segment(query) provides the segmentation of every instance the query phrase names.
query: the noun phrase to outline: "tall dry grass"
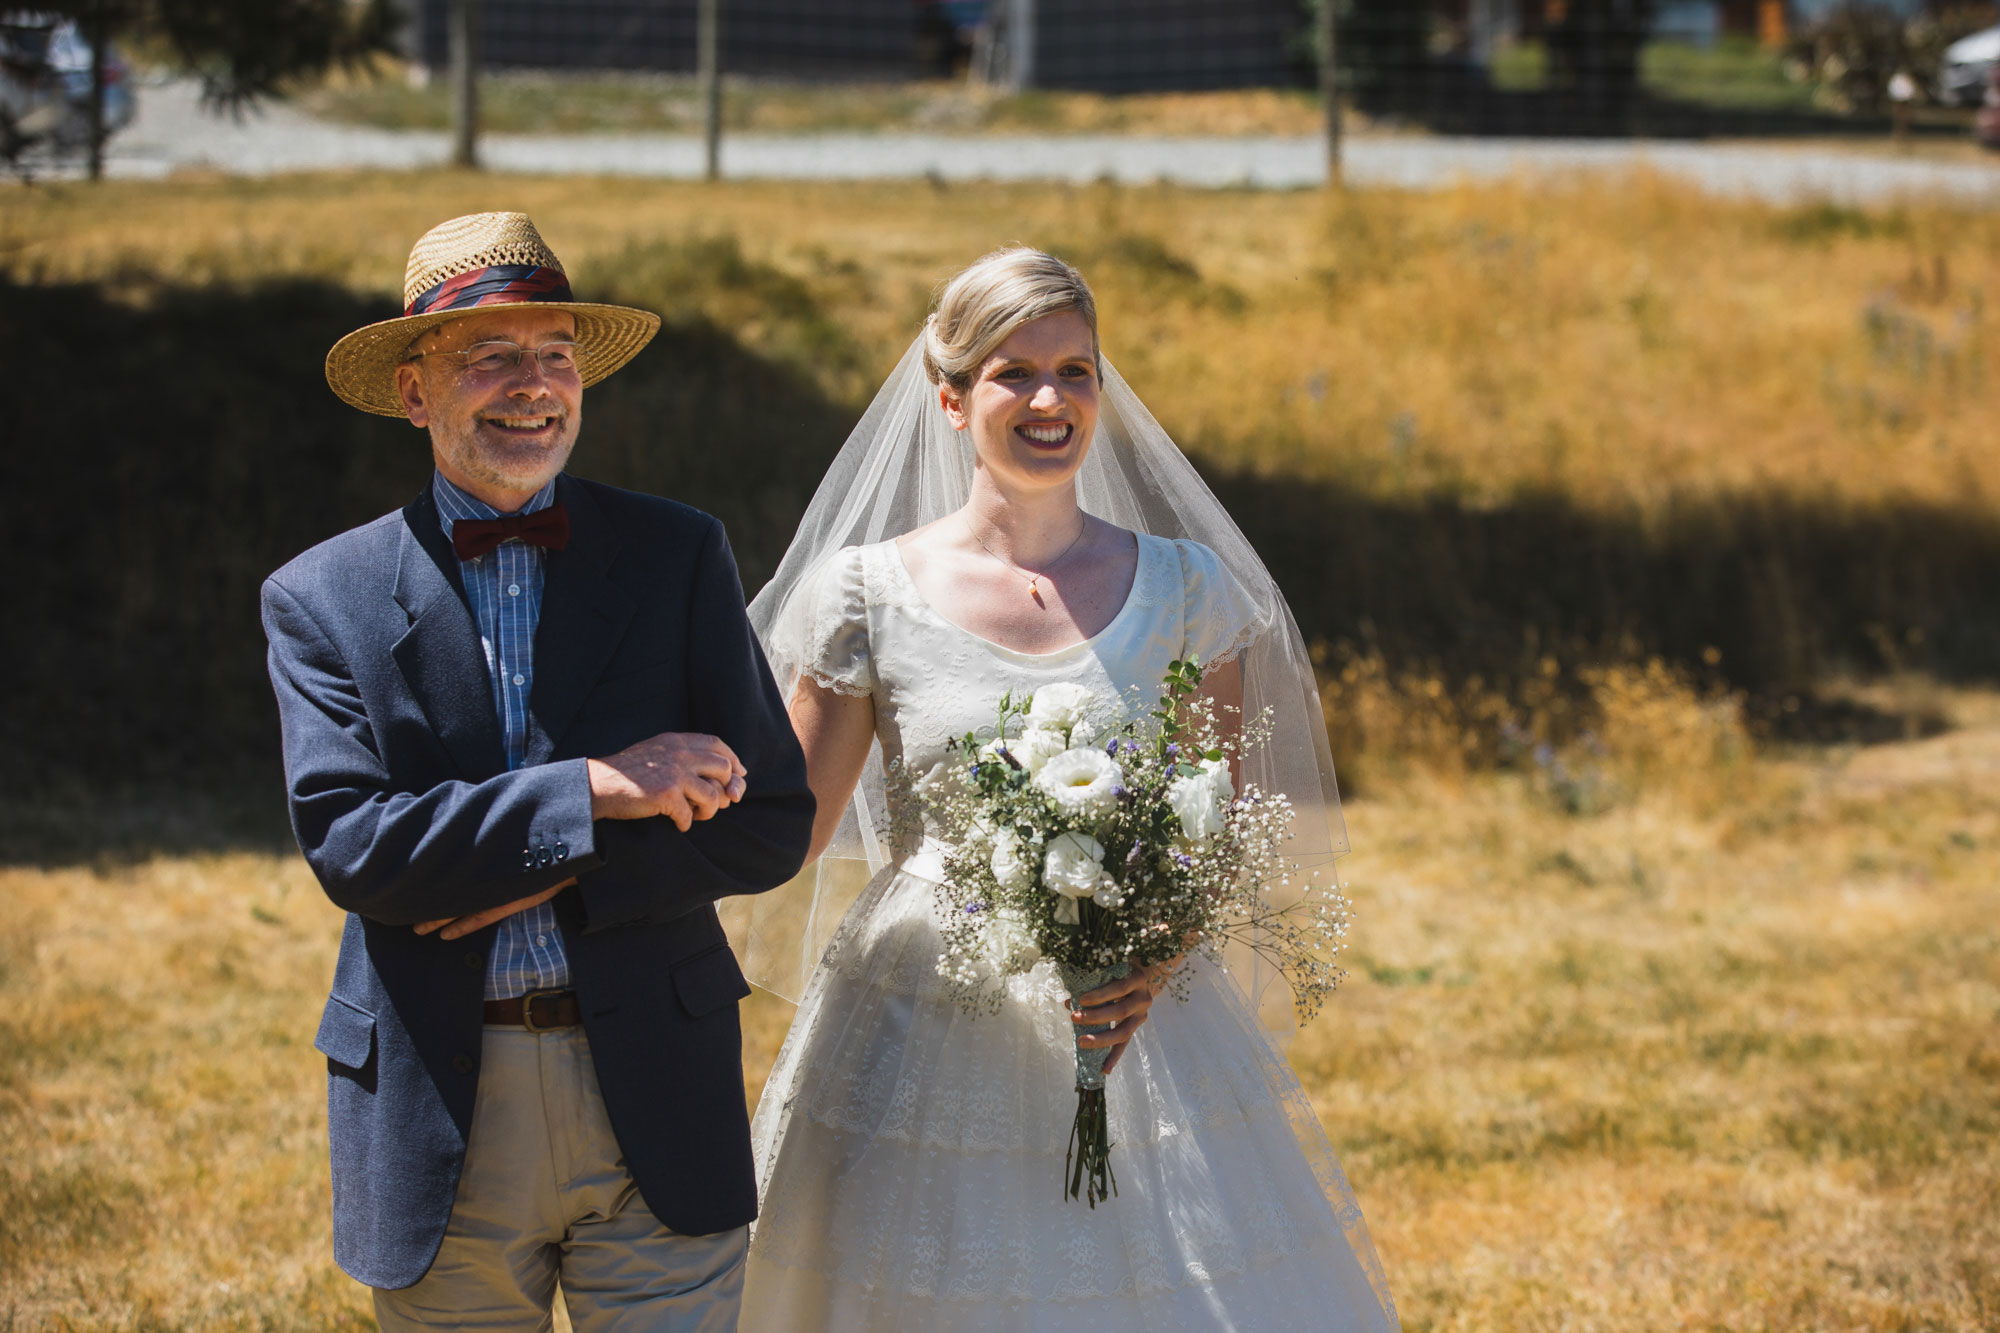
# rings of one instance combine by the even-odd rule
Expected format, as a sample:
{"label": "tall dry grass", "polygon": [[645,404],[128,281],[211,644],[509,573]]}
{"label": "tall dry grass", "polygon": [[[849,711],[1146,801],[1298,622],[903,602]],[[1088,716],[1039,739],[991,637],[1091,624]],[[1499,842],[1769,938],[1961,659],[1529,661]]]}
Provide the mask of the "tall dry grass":
{"label": "tall dry grass", "polygon": [[[38,373],[13,404],[7,563],[18,571],[0,793],[0,1129],[30,1149],[0,1163],[0,1328],[339,1328],[362,1320],[363,1296],[330,1268],[315,1013],[331,969],[337,920],[294,857],[267,849],[278,789],[253,604],[257,578],[299,548],[413,494],[429,466],[414,432],[336,408],[316,364],[338,333],[391,310],[409,240],[441,217],[490,206],[532,211],[587,293],[651,305],[669,318],[658,344],[592,396],[578,470],[686,498],[724,516],[754,588],[860,404],[908,340],[939,277],[1000,242],[1039,242],[1077,259],[1100,290],[1107,350],[1240,516],[1315,639],[1358,852],[1347,864],[1361,912],[1352,982],[1293,1056],[1354,1177],[1412,1329],[1982,1329],[2000,1322],[1996,887],[2000,526],[1989,424],[2000,405],[1986,295],[2000,289],[1994,217],[1927,203],[1870,211],[1719,203],[1653,180],[1342,197],[1099,187],[693,185],[445,176],[175,181],[11,192],[0,212],[0,353]],[[746,1007],[752,1096],[784,1030],[784,1007],[761,996]]]}
{"label": "tall dry grass", "polygon": [[[1348,809],[1357,852],[1347,863],[1360,916],[1348,983],[1292,1057],[1347,1165],[1411,1330],[1989,1329],[2000,1316],[2000,928],[2000,804],[1977,778],[2000,767],[2000,695],[1946,695],[1955,731],[1934,739],[1783,759],[1757,755],[1729,712],[1645,671],[1611,682],[1588,810],[1548,771],[1406,775]],[[0,1328],[182,1330],[366,1328],[366,1293],[331,1268],[320,1061],[309,1045],[336,947],[340,919],[291,854],[231,853],[0,871],[0,1125],[22,1150],[0,1164]],[[753,1100],[781,1040],[790,1008],[761,993],[746,1005],[746,1077]]]}
{"label": "tall dry grass", "polygon": [[[18,664],[31,705],[0,724],[47,778],[132,730],[177,767],[269,769],[271,724],[257,679],[256,580],[303,545],[396,505],[421,484],[427,459],[408,427],[341,413],[317,382],[320,350],[347,328],[393,309],[408,240],[442,216],[502,205],[534,212],[586,291],[661,309],[669,324],[656,346],[593,394],[578,470],[690,500],[725,518],[752,588],[770,571],[827,457],[919,322],[934,284],[970,257],[1008,240],[1044,244],[1079,261],[1101,292],[1107,350],[1240,516],[1329,662],[1447,696],[1486,729],[1439,739],[1438,757],[1499,745],[1489,712],[1543,716],[1564,744],[1590,729],[1591,672],[1659,660],[1708,689],[1741,690],[1763,732],[1807,738],[1891,735],[1908,722],[1817,695],[1826,678],[1888,672],[1985,679],[2000,656],[2000,508],[1987,427],[2000,403],[1987,299],[2000,275],[2000,222],[1989,214],[1922,202],[1873,211],[1721,202],[1653,179],[1332,196],[1101,186],[727,185],[441,176],[174,181],[16,192],[0,215],[0,338],[44,351],[46,382],[14,414],[23,438],[62,442],[0,461],[18,492],[89,486],[110,538],[79,549],[59,509],[35,509],[4,539],[21,550],[76,549],[59,576],[26,588],[27,618],[53,627]],[[1351,775],[1408,760],[1423,709],[1402,729],[1336,727]],[[157,722],[194,711],[205,749]],[[114,669],[135,654],[155,664],[149,688]],[[1399,683],[1372,710],[1419,698]],[[89,623],[65,612],[80,603],[109,609]],[[1357,747],[1395,732],[1376,757]]]}

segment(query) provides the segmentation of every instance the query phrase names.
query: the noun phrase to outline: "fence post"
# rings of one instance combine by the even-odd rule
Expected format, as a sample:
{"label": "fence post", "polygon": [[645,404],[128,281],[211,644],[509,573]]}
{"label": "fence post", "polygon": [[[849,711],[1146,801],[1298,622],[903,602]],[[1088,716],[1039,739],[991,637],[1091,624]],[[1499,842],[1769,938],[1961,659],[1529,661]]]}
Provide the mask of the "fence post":
{"label": "fence post", "polygon": [[1324,129],[1328,187],[1339,188],[1343,183],[1342,144],[1342,118],[1337,75],[1337,33],[1336,0],[1318,0],[1318,49],[1321,89],[1324,101]]}
{"label": "fence post", "polygon": [[90,10],[87,37],[91,50],[90,80],[91,84],[88,123],[89,148],[88,159],[88,176],[91,181],[102,180],[104,167],[107,53],[110,36],[110,0],[95,0]]}
{"label": "fence post", "polygon": [[698,13],[697,50],[697,72],[704,117],[705,179],[712,181],[720,178],[721,101],[720,80],[720,0],[700,0]]}
{"label": "fence post", "polygon": [[449,64],[453,95],[453,165],[475,169],[479,166],[477,149],[478,127],[477,81],[479,64],[478,47],[478,0],[449,0]]}
{"label": "fence post", "polygon": [[1033,86],[1035,77],[1034,60],[1036,40],[1036,0],[1009,0],[1009,84],[1012,91],[1019,92]]}

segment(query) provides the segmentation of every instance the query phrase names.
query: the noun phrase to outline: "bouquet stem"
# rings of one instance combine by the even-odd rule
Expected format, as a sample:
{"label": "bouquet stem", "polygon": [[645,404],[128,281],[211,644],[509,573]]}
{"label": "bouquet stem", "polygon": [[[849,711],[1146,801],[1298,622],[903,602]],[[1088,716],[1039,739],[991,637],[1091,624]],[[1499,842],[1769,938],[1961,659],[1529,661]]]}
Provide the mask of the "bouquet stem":
{"label": "bouquet stem", "polygon": [[[1065,1159],[1065,1200],[1083,1197],[1090,1208],[1118,1193],[1109,1158],[1108,1118],[1104,1068],[1113,1048],[1085,1048],[1079,1045],[1075,1051],[1076,1087],[1079,1102]],[[1100,969],[1086,969],[1065,965],[1059,969],[1073,1006],[1083,993],[1130,974],[1130,966],[1122,962]],[[1107,1031],[1111,1024],[1076,1024],[1076,1037]]]}

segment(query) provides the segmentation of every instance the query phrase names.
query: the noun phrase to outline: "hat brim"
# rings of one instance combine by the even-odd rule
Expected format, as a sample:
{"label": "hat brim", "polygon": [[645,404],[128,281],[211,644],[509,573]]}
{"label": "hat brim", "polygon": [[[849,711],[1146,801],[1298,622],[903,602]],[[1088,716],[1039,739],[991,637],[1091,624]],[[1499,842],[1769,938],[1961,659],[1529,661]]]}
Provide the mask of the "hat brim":
{"label": "hat brim", "polygon": [[520,302],[485,305],[400,317],[364,327],[343,337],[328,353],[324,370],[329,386],[344,402],[369,413],[400,418],[408,415],[395,384],[395,367],[405,361],[408,347],[422,332],[453,320],[505,310],[564,311],[575,316],[580,376],[585,388],[599,382],[627,364],[657,333],[661,320],[657,314],[623,306],[570,302]]}

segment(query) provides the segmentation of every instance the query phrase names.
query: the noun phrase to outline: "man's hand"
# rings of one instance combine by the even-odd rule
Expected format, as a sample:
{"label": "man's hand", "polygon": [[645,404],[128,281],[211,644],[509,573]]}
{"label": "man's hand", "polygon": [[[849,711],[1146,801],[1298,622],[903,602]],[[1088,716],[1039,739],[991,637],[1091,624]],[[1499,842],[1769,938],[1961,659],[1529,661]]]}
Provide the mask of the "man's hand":
{"label": "man's hand", "polygon": [[665,815],[683,832],[743,797],[747,772],[733,751],[717,737],[696,733],[661,733],[606,758],[588,760],[593,819],[636,819]]}
{"label": "man's hand", "polygon": [[1177,966],[1179,959],[1169,963],[1155,964],[1136,969],[1125,977],[1077,997],[1077,1007],[1070,1011],[1071,1020],[1078,1025],[1110,1023],[1115,1025],[1106,1032],[1081,1034],[1078,1039],[1080,1045],[1089,1048],[1114,1047],[1105,1065],[1106,1074],[1117,1065],[1136,1030],[1145,1022],[1156,993]]}
{"label": "man's hand", "polygon": [[441,931],[441,939],[455,940],[495,922],[546,902],[562,890],[576,884],[577,880],[573,877],[539,893],[459,918],[434,920],[420,923],[414,929],[421,936]]}

